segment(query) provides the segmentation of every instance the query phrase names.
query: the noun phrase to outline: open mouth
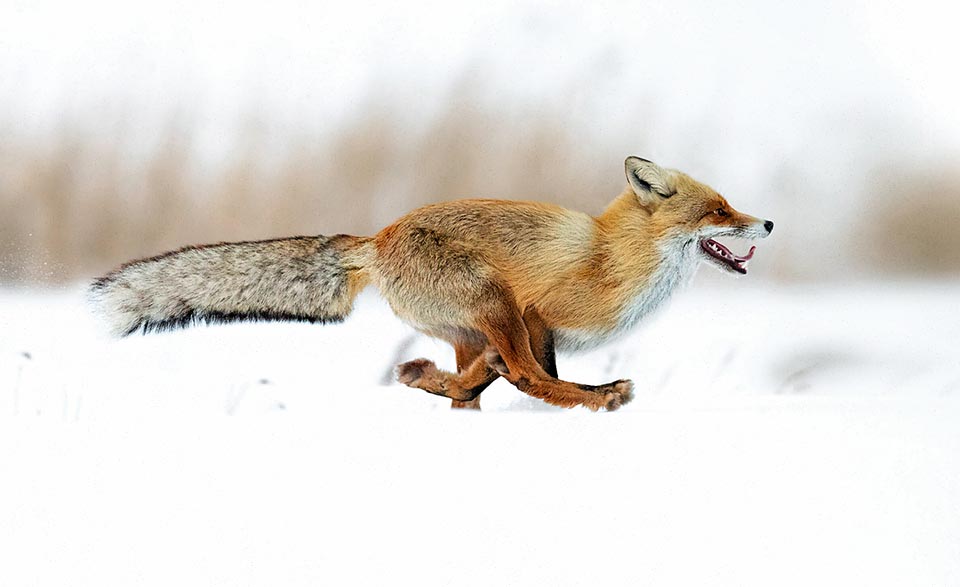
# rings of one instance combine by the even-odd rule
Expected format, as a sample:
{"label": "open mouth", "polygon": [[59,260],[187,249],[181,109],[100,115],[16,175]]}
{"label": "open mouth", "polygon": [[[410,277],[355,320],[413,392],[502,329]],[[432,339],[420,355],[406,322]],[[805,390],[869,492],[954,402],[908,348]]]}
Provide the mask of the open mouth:
{"label": "open mouth", "polygon": [[702,250],[722,264],[741,274],[746,274],[747,270],[745,264],[753,257],[756,247],[752,245],[749,251],[745,256],[739,256],[734,254],[724,245],[712,239],[704,239],[700,241],[700,246]]}

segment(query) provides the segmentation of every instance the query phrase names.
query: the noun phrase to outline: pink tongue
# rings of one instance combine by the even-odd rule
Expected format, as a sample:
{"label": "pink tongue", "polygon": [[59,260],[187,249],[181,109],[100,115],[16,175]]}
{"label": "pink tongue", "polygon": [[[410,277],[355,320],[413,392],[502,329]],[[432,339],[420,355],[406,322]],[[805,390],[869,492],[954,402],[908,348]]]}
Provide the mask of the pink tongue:
{"label": "pink tongue", "polygon": [[756,247],[757,246],[751,246],[750,250],[749,251],[746,256],[735,256],[735,259],[740,262],[749,260],[753,257]]}

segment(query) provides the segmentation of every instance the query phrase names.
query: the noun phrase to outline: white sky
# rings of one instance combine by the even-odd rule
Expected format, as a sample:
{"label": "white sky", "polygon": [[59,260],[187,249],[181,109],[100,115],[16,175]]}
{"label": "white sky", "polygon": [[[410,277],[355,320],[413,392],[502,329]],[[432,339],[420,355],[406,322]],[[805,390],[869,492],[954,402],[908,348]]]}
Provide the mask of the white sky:
{"label": "white sky", "polygon": [[396,3],[380,2],[238,4],[210,2],[163,3],[28,1],[0,7],[0,97],[20,115],[18,124],[43,127],[65,110],[90,108],[99,102],[125,103],[142,115],[162,113],[173,105],[194,106],[226,118],[251,107],[264,107],[280,120],[338,116],[379,85],[436,101],[450,84],[478,72],[493,79],[494,99],[541,102],[578,88],[601,111],[596,124],[609,124],[618,110],[629,110],[644,96],[659,105],[661,117],[690,117],[690,113],[722,112],[723,123],[747,130],[775,126],[782,132],[803,132],[811,112],[869,109],[883,114],[894,111],[935,141],[956,145],[960,136],[960,85],[952,72],[959,45],[950,29],[958,20],[955,4],[932,2],[880,2],[728,3],[683,1],[644,9],[633,3],[578,4],[490,1],[479,3]]}

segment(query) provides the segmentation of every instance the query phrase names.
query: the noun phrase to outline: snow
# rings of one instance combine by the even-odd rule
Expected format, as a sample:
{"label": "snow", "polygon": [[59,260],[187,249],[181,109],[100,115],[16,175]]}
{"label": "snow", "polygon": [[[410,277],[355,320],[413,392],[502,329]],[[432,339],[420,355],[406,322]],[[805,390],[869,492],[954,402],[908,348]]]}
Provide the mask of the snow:
{"label": "snow", "polygon": [[0,585],[622,585],[626,584],[763,585],[954,585],[960,582],[960,453],[959,283],[788,287],[703,276],[655,320],[618,344],[559,361],[563,378],[590,383],[631,376],[637,384],[637,400],[613,414],[552,409],[499,381],[485,393],[483,413],[451,412],[440,398],[385,382],[393,363],[424,355],[452,367],[452,352],[400,324],[372,291],[361,298],[353,316],[342,325],[257,324],[210,327],[116,341],[103,336],[76,291],[0,291]]}

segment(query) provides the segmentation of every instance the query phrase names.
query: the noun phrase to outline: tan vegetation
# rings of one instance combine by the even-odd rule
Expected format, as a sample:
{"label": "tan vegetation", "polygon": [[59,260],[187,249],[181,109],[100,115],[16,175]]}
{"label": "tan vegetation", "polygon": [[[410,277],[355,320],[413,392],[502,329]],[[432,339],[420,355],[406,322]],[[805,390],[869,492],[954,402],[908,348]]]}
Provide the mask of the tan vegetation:
{"label": "tan vegetation", "polygon": [[[99,126],[67,118],[53,135],[32,138],[4,130],[0,148],[0,284],[61,283],[99,275],[125,261],[192,244],[286,236],[347,233],[368,236],[411,209],[427,203],[466,197],[539,199],[597,214],[623,188],[622,163],[625,154],[645,155],[652,140],[634,135],[626,146],[621,139],[584,134],[564,111],[501,108],[482,104],[465,90],[452,92],[446,109],[414,132],[399,122],[405,114],[385,101],[370,103],[360,115],[325,133],[281,129],[253,121],[223,140],[233,145],[225,161],[207,165],[198,155],[198,137],[189,116],[170,115],[161,138],[145,153],[131,152],[125,125]],[[912,170],[889,179],[881,172],[869,185],[845,187],[845,195],[869,203],[855,208],[845,242],[827,242],[818,235],[820,224],[809,217],[810,203],[833,214],[828,198],[808,194],[801,158],[794,167],[789,160],[763,180],[763,210],[746,210],[777,221],[777,232],[763,251],[768,275],[781,280],[835,278],[850,274],[955,274],[960,268],[960,232],[955,228],[960,217],[960,178],[938,170]],[[822,253],[833,255],[827,271],[810,261]],[[737,194],[728,194],[736,207]]]}
{"label": "tan vegetation", "polygon": [[945,166],[927,170],[887,171],[879,173],[877,179],[870,187],[871,203],[858,232],[863,235],[861,247],[864,264],[878,271],[903,276],[923,276],[946,275],[960,278],[960,169]]}
{"label": "tan vegetation", "polygon": [[[174,117],[160,142],[142,159],[125,152],[122,127],[111,133],[70,122],[53,138],[8,140],[0,145],[0,230],[2,234],[0,282],[61,282],[100,273],[123,261],[194,243],[253,239],[296,234],[371,234],[404,212],[426,203],[469,196],[542,198],[596,212],[620,189],[621,154],[604,156],[552,124],[549,116],[528,117],[483,111],[472,105],[457,102],[414,138],[392,121],[394,112],[381,110],[343,126],[332,136],[278,136],[255,124],[233,138],[235,145],[226,163],[201,170],[193,158],[195,135]],[[265,144],[283,144],[265,157]]]}

